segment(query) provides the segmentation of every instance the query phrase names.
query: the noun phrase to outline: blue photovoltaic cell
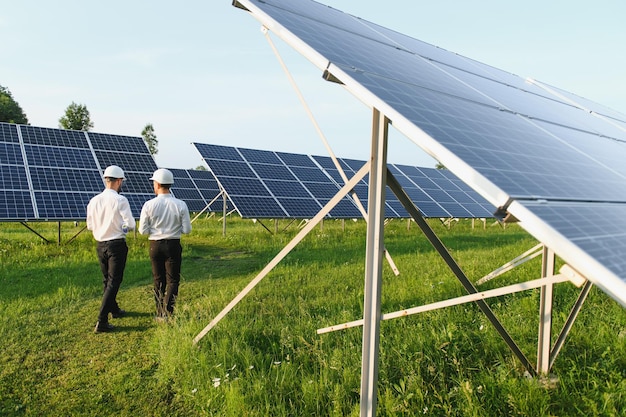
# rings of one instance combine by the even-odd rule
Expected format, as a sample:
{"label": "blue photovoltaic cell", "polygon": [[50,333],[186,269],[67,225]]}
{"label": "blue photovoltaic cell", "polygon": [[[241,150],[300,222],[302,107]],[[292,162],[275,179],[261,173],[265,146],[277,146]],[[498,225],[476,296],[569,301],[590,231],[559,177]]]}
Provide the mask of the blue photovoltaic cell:
{"label": "blue photovoltaic cell", "polygon": [[125,172],[141,172],[148,174],[145,180],[148,180],[157,167],[152,156],[148,153],[142,154],[122,153],[114,151],[94,151],[102,168],[103,169],[111,165],[119,165]]}
{"label": "blue photovoltaic cell", "polygon": [[290,167],[314,167],[316,166],[309,156],[301,154],[297,154],[281,152],[276,152],[276,155],[282,160],[284,164]]}
{"label": "blue photovoltaic cell", "polygon": [[241,212],[243,217],[264,218],[275,218],[275,219],[287,217],[286,213],[274,198],[258,196],[254,197],[246,196],[237,196],[236,201],[236,207]]}
{"label": "blue photovoltaic cell", "polygon": [[[626,219],[626,207],[622,204],[574,202],[542,202],[532,203],[524,203],[532,212],[543,220],[548,225],[563,234],[567,239],[613,272],[616,276],[626,276]],[[597,284],[610,294],[614,288],[605,286],[603,281],[599,280]]]}
{"label": "blue photovoltaic cell", "polygon": [[38,127],[26,125],[20,125],[20,130],[23,141],[26,144],[57,146],[77,148],[88,148],[89,146],[84,132],[80,131],[57,129]]}
{"label": "blue photovoltaic cell", "polygon": [[218,160],[211,160],[210,166],[212,171],[215,175],[219,177],[226,176],[244,178],[256,178],[256,176],[250,168],[247,163],[243,162],[234,161]]}
{"label": "blue photovoltaic cell", "polygon": [[19,144],[14,143],[10,143],[0,142],[0,164],[5,165],[24,165],[22,153]]}
{"label": "blue photovoltaic cell", "polygon": [[95,170],[98,169],[90,149],[69,148],[46,146],[42,146],[24,145],[25,150],[29,166],[50,167],[64,167],[72,169],[88,169]]}
{"label": "blue photovoltaic cell", "polygon": [[[328,171],[329,169],[336,170],[337,170],[337,167],[333,161],[332,158],[325,156],[319,156],[315,155],[311,157],[311,158],[324,169]],[[341,168],[345,171],[345,166]]]}
{"label": "blue photovoltaic cell", "polygon": [[307,198],[311,199],[311,196],[300,182],[294,181],[288,181],[274,180],[266,179],[264,182],[274,196],[279,197]]}
{"label": "blue photovoltaic cell", "polygon": [[86,207],[90,199],[93,195],[92,194],[76,192],[65,192],[61,193],[57,192],[39,191],[35,193],[35,199],[37,206],[40,220],[84,219],[86,216]]}
{"label": "blue photovoltaic cell", "polygon": [[275,153],[271,151],[255,150],[244,148],[238,148],[241,154],[245,160],[251,163],[259,163],[277,165],[282,165],[282,161],[277,157]]}
{"label": "blue photovoltaic cell", "polygon": [[99,150],[113,150],[123,152],[138,154],[149,154],[145,141],[139,137],[135,137],[88,132],[88,134],[93,148]]}
{"label": "blue photovoltaic cell", "polygon": [[67,191],[84,192],[86,191],[99,192],[103,190],[103,184],[101,176],[98,171],[76,170],[52,167],[31,167],[30,172],[33,189],[37,191]]}
{"label": "blue photovoltaic cell", "polygon": [[0,142],[19,143],[19,137],[17,131],[17,126],[12,124],[4,123],[0,122]]}
{"label": "blue photovoltaic cell", "polygon": [[[252,11],[262,24],[272,28],[289,43],[297,42],[299,51],[328,71],[360,99],[373,108],[386,109],[386,115],[413,141],[426,149],[451,171],[463,174],[462,179],[491,201],[502,205],[510,203],[511,212],[531,234],[547,240],[558,255],[621,303],[626,306],[626,238],[623,221],[626,210],[626,116],[578,96],[538,82],[527,82],[522,78],[436,47],[312,1],[268,0],[240,0],[241,5]],[[482,200],[472,197],[476,204],[461,202],[456,193],[446,192],[444,181],[436,180],[438,204],[447,195],[465,208],[485,207]],[[413,175],[406,175],[416,186],[415,191],[428,181]],[[401,183],[407,192],[413,190],[404,178]],[[427,194],[436,188],[423,188]],[[590,256],[595,262],[585,262]]]}
{"label": "blue photovoltaic cell", "polygon": [[284,198],[280,197],[276,199],[284,208],[289,214],[289,218],[312,218],[320,211],[321,207],[316,201],[310,198],[297,199],[295,198]]}
{"label": "blue photovoltaic cell", "polygon": [[253,164],[252,164],[251,165],[252,168],[260,178],[264,179],[269,178],[274,179],[285,180],[287,181],[296,179],[289,169],[287,167],[280,165]]}
{"label": "blue photovoltaic cell", "polygon": [[7,220],[19,221],[33,219],[35,215],[30,193],[29,191],[24,191],[4,190],[0,189],[0,219]]}
{"label": "blue photovoltaic cell", "polygon": [[196,187],[192,180],[188,176],[184,178],[179,177],[174,174],[175,183],[172,187],[172,189],[196,189]]}
{"label": "blue photovoltaic cell", "polygon": [[249,196],[251,197],[255,196],[270,197],[270,193],[259,179],[245,178],[221,177],[220,181],[227,192],[230,190],[236,190],[236,195],[241,196]]}
{"label": "blue photovoltaic cell", "polygon": [[217,145],[213,145],[198,143],[192,143],[204,158],[213,159],[219,159],[233,161],[243,161],[243,159],[238,153],[236,148],[232,147]]}
{"label": "blue photovoltaic cell", "polygon": [[7,190],[28,190],[29,187],[26,175],[26,171],[24,167],[20,166],[0,165],[0,189]]}
{"label": "blue photovoltaic cell", "polygon": [[187,171],[189,175],[194,181],[197,180],[205,180],[216,181],[214,176],[210,171],[196,170],[189,170]]}
{"label": "blue photovoltaic cell", "polygon": [[319,168],[297,167],[292,167],[291,169],[296,178],[302,182],[311,182],[330,183],[331,181],[329,177],[321,170]]}

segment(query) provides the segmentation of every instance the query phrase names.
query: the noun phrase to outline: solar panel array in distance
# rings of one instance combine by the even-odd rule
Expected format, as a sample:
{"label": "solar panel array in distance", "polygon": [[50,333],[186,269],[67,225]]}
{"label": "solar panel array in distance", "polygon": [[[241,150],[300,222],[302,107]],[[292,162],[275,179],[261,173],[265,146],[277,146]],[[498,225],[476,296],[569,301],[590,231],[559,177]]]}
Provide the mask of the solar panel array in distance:
{"label": "solar panel array in distance", "polygon": [[[330,157],[317,156],[222,146],[200,143],[193,143],[228,195],[241,216],[247,218],[312,218],[335,196],[343,184],[343,179]],[[446,218],[481,218],[492,217],[495,210],[487,201],[452,174],[443,170],[397,165],[390,165],[391,171],[402,183],[425,217]],[[358,218],[362,216],[353,197],[345,197],[329,214],[328,218]],[[408,218],[408,214],[392,193],[388,192],[386,218]],[[366,162],[341,158],[337,159],[348,178],[352,177]],[[363,179],[355,188],[359,201],[367,207],[368,183]]]}

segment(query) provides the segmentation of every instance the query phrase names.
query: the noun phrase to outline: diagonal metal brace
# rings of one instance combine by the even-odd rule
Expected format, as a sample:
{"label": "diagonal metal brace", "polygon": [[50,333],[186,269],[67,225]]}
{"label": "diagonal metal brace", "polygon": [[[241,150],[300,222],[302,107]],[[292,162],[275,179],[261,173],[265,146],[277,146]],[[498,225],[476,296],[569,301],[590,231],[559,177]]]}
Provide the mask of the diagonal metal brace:
{"label": "diagonal metal brace", "polygon": [[[400,184],[395,178],[392,173],[388,169],[387,176],[387,184],[409,214],[420,228],[433,247],[437,250],[439,254],[461,283],[469,294],[474,294],[478,292],[476,288],[468,278],[432,229],[425,220],[419,210],[408,196]],[[512,351],[522,363],[527,370],[532,376],[536,376],[537,372],[529,361],[497,318],[494,313],[484,300],[476,300],[475,302],[485,315]]]}

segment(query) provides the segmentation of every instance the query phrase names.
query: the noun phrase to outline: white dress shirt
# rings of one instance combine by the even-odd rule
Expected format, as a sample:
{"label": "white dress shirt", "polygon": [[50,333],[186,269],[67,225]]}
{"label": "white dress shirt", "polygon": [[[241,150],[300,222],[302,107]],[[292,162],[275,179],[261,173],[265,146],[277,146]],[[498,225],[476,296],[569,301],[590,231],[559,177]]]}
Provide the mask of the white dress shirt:
{"label": "white dress shirt", "polygon": [[123,230],[124,224],[129,231],[135,228],[135,220],[132,214],[127,198],[117,193],[115,190],[107,188],[101,193],[93,197],[88,204],[86,222],[88,230],[91,230],[95,239],[100,242],[123,238],[127,235]]}
{"label": "white dress shirt", "polygon": [[141,212],[139,226],[139,233],[149,235],[149,240],[180,239],[181,235],[190,233],[191,229],[190,215],[186,203],[170,194],[167,193],[163,194],[159,194],[154,198],[144,203]]}

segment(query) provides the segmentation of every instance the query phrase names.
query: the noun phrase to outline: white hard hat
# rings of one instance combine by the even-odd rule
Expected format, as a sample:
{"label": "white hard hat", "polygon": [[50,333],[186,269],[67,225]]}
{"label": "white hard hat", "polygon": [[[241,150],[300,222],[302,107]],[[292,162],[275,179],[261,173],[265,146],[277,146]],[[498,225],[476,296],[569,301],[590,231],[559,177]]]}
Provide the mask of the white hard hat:
{"label": "white hard hat", "polygon": [[120,167],[115,165],[110,165],[112,166],[109,166],[105,169],[103,177],[106,178],[112,178],[125,179],[124,172]]}
{"label": "white hard hat", "polygon": [[155,181],[160,184],[170,185],[174,183],[174,178],[172,172],[167,169],[162,168],[155,171],[150,179],[151,180]]}

